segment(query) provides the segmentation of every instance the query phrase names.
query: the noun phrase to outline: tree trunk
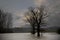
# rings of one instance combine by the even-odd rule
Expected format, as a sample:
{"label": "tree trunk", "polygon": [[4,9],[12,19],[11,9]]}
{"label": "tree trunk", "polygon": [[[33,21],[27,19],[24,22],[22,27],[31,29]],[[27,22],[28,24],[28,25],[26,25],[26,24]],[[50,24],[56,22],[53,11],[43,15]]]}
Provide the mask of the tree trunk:
{"label": "tree trunk", "polygon": [[38,23],[37,28],[37,36],[40,37],[40,32],[39,34],[40,30],[40,25]]}
{"label": "tree trunk", "polygon": [[32,34],[35,34],[35,26],[32,26]]}

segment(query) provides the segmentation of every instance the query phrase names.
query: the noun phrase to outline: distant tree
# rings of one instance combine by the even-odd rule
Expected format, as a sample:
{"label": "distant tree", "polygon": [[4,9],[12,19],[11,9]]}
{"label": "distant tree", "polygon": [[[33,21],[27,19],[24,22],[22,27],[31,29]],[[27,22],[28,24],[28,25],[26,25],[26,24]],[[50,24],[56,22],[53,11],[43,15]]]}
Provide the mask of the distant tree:
{"label": "distant tree", "polygon": [[10,13],[4,12],[4,11],[0,9],[0,33],[1,33],[9,31],[7,30],[10,26],[11,28],[12,20],[12,15],[8,14]]}
{"label": "distant tree", "polygon": [[2,13],[4,12],[1,10],[0,11],[0,32],[4,31],[3,30],[3,26],[5,25],[3,25],[5,20],[4,20],[6,15]]}
{"label": "distant tree", "polygon": [[12,18],[13,20],[12,15],[11,13],[7,13],[6,20],[6,24],[7,22],[6,26],[7,28],[11,28],[12,26]]}
{"label": "distant tree", "polygon": [[31,7],[30,6],[29,10],[25,15],[25,16],[27,20],[33,28],[33,32],[36,32],[34,31],[36,26],[37,26],[37,36],[39,37],[40,36],[39,32],[42,32],[40,30],[41,26],[46,24],[44,20],[44,18],[49,17],[47,15],[47,11],[46,11],[44,6],[39,6],[41,7],[35,7],[37,8]]}

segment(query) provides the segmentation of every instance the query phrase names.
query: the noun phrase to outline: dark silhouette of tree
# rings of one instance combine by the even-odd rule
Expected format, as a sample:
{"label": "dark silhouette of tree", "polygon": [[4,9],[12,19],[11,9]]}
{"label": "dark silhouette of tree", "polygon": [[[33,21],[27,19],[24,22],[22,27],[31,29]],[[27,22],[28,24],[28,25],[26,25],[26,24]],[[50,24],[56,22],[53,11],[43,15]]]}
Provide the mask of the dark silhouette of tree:
{"label": "dark silhouette of tree", "polygon": [[5,23],[7,31],[7,32],[11,32],[13,31],[9,29],[12,27],[12,18],[13,20],[12,15],[11,13],[6,13],[6,22],[5,20],[6,24]]}
{"label": "dark silhouette of tree", "polygon": [[58,28],[57,33],[60,34],[60,28]]}
{"label": "dark silhouette of tree", "polygon": [[3,30],[3,19],[4,21],[3,17],[5,16],[2,11],[1,9],[0,11],[0,32],[4,31]]}
{"label": "dark silhouette of tree", "polygon": [[33,29],[33,33],[35,33],[35,27],[37,27],[37,35],[39,38],[40,34],[38,34],[42,31],[39,30],[41,30],[41,26],[44,25],[45,25],[44,18],[48,17],[47,16],[47,13],[44,6],[40,6],[42,7],[37,7],[33,8],[35,7],[30,7],[29,10],[25,15],[26,18],[28,22],[29,22]]}
{"label": "dark silhouette of tree", "polygon": [[12,15],[8,14],[10,13],[4,12],[4,11],[0,9],[0,33],[9,32],[8,28],[11,27],[12,21]]}
{"label": "dark silhouette of tree", "polygon": [[30,24],[32,26],[32,30],[31,33],[34,34],[35,34],[35,16],[34,18],[35,14],[36,13],[32,13],[34,9],[35,8],[31,7],[29,8],[29,12],[26,12],[25,16],[27,20]]}
{"label": "dark silhouette of tree", "polygon": [[6,24],[7,28],[11,28],[12,26],[12,18],[13,20],[12,15],[11,13],[7,13],[7,17],[6,15],[7,21],[7,26]]}

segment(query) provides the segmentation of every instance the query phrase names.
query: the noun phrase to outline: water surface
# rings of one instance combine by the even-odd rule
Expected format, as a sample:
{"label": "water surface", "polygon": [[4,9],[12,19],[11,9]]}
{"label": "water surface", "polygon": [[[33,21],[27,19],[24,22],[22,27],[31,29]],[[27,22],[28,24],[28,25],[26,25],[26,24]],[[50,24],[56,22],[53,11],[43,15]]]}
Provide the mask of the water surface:
{"label": "water surface", "polygon": [[30,33],[7,33],[5,34],[0,34],[0,40],[60,40],[60,35],[53,33],[43,33],[43,35],[40,39],[40,37],[38,38],[36,34],[34,35],[33,35]]}

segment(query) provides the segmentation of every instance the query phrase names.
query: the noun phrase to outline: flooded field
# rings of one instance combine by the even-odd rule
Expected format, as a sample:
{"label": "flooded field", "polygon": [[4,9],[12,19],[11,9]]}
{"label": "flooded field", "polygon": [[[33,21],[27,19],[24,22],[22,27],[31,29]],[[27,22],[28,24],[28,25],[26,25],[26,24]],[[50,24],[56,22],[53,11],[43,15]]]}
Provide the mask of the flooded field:
{"label": "flooded field", "polygon": [[0,40],[60,40],[60,35],[52,33],[43,33],[43,36],[40,38],[38,38],[36,34],[34,35],[33,35],[29,33],[8,33],[4,34],[0,34]]}

